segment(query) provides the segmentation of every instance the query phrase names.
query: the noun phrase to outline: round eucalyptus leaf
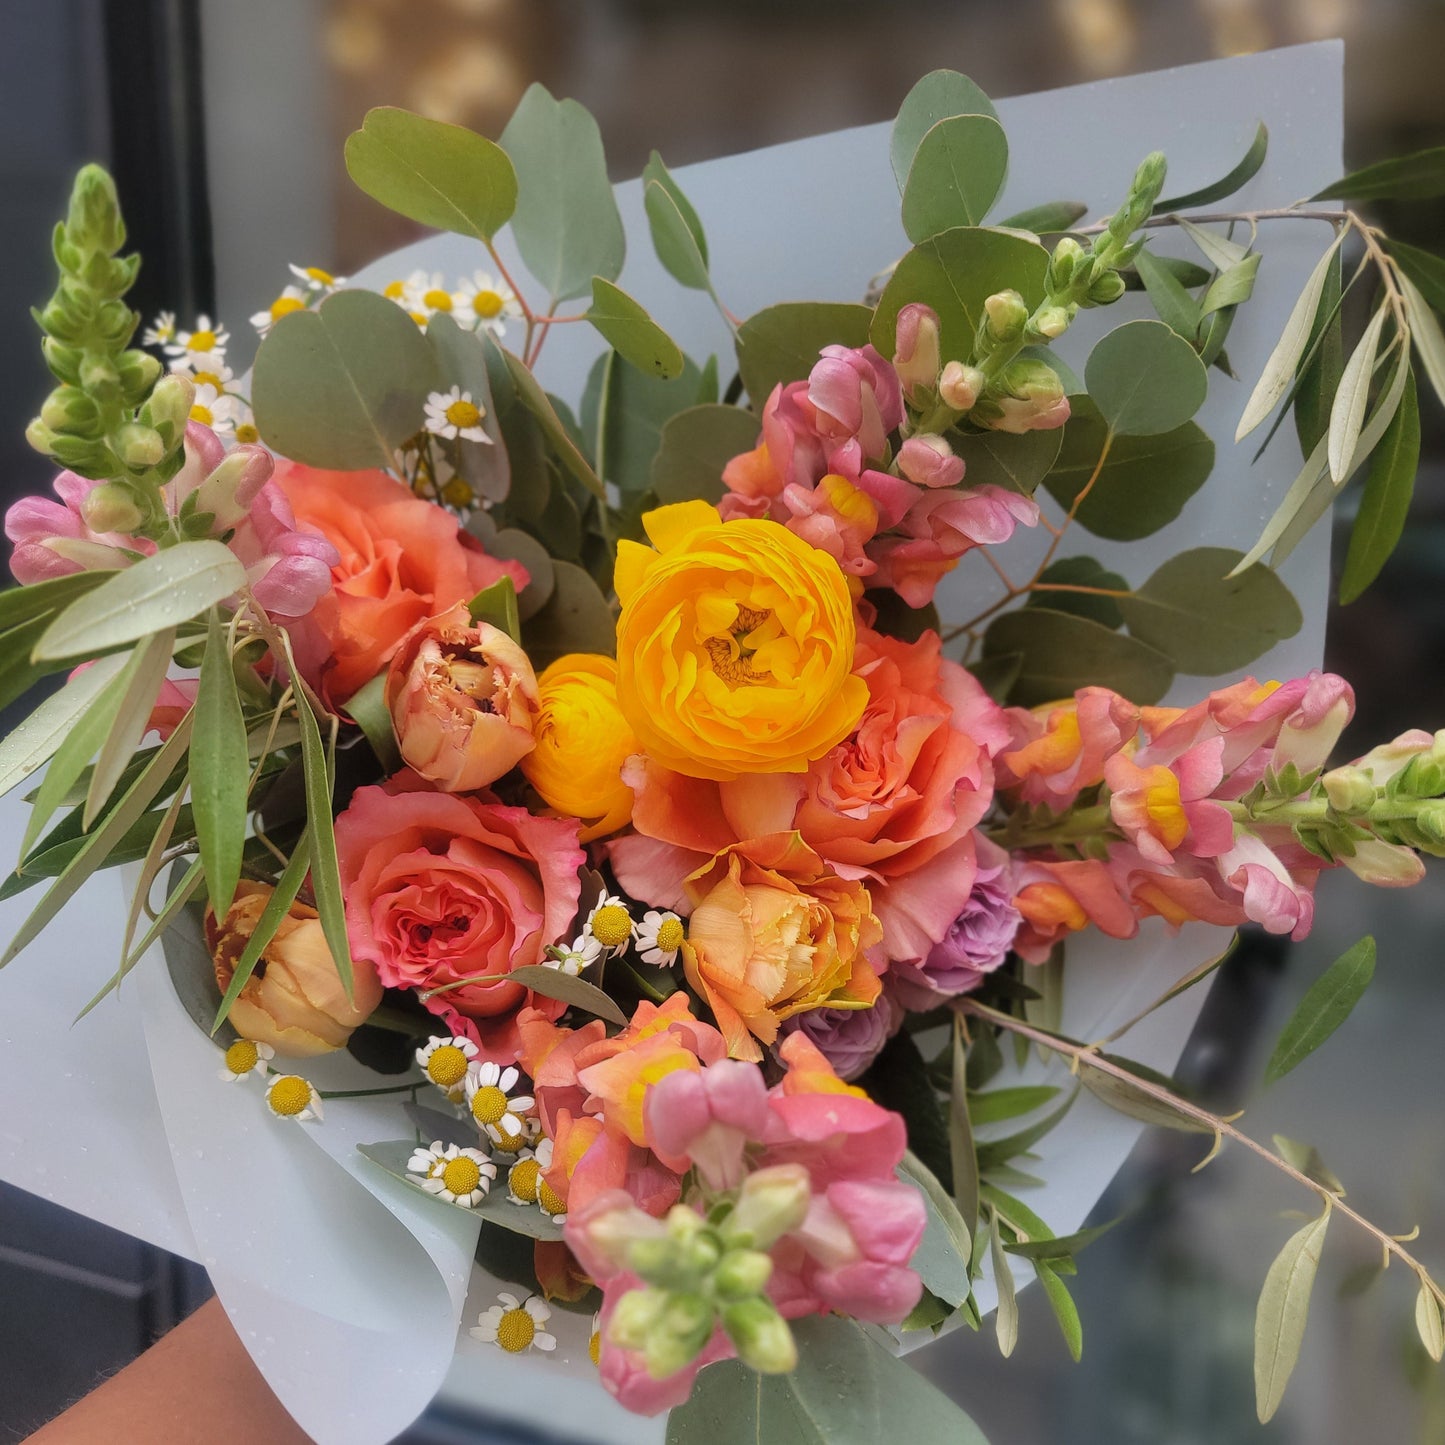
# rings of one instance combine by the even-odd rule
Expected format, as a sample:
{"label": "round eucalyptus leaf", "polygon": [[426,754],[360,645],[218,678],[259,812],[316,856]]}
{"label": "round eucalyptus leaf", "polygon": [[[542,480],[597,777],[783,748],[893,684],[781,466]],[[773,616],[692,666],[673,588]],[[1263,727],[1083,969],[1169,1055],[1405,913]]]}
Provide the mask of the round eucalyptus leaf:
{"label": "round eucalyptus leaf", "polygon": [[1143,320],[1126,323],[1107,334],[1094,347],[1085,366],[1085,382],[1089,395],[1115,435],[1150,436],[1172,431],[1190,420],[1203,404],[1208,392],[1207,370],[1193,347],[1160,321]]}

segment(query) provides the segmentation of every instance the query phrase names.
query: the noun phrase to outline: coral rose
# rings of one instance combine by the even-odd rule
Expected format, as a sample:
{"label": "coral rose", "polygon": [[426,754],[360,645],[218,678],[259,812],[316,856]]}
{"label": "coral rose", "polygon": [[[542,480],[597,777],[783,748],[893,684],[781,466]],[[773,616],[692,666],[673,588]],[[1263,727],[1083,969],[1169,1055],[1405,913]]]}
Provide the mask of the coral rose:
{"label": "coral rose", "polygon": [[632,791],[621,778],[623,764],[637,749],[636,739],[617,702],[617,662],[603,655],[574,653],[558,658],[545,669],[538,681],[539,708],[535,729],[535,748],[522,758],[522,771],[549,808],[584,821],[580,839],[586,843],[622,828],[632,812]]}
{"label": "coral rose", "polygon": [[473,624],[465,604],[460,604],[416,627],[391,660],[384,691],[402,756],[415,771],[447,792],[476,791],[509,771],[534,745],[533,727],[538,705],[537,681],[524,650],[503,631],[487,623]]}
{"label": "coral rose", "polygon": [[642,521],[657,550],[626,541],[619,544],[614,584],[623,607],[618,626],[618,701],[643,750],[663,764],[690,776],[724,779],[742,774],[800,772],[852,731],[867,699],[866,685],[852,674],[855,622],[848,584],[836,561],[773,522],[746,519],[723,523],[713,506],[689,501],[649,512]]}
{"label": "coral rose", "polygon": [[[353,996],[349,1002],[315,909],[295,901],[232,1006],[228,1020],[241,1037],[272,1046],[281,1056],[306,1057],[338,1050],[381,1002],[382,988],[375,969],[365,959],[353,959]],[[229,987],[235,968],[274,890],[271,885],[242,881],[223,921],[208,909],[204,928],[221,992]]]}
{"label": "coral rose", "polygon": [[781,1020],[815,1007],[868,1007],[880,996],[880,981],[864,955],[881,937],[864,885],[840,878],[795,834],[776,834],[727,849],[685,880],[694,905],[682,952],[688,982],[709,1002],[732,1057],[756,1062],[763,1057],[758,1042],[774,1042]]}
{"label": "coral rose", "polygon": [[578,871],[584,860],[574,821],[536,817],[521,808],[451,794],[399,790],[406,785],[395,779],[385,787],[361,787],[335,823],[349,939],[354,958],[371,961],[386,986],[423,990],[448,989],[423,1001],[458,1033],[477,1041],[488,1060],[511,1064],[520,1046],[516,1012],[528,1004],[554,1019],[564,1006],[507,979],[511,969],[542,962],[545,948],[566,934],[577,912],[580,887]]}
{"label": "coral rose", "polygon": [[444,509],[416,497],[403,483],[379,471],[332,472],[278,459],[272,479],[285,495],[301,528],[317,530],[335,546],[341,559],[333,569],[331,590],[292,632],[298,666],[331,703],[341,703],[384,668],[411,629],[509,575],[519,593],[530,579],[521,563],[490,558]]}

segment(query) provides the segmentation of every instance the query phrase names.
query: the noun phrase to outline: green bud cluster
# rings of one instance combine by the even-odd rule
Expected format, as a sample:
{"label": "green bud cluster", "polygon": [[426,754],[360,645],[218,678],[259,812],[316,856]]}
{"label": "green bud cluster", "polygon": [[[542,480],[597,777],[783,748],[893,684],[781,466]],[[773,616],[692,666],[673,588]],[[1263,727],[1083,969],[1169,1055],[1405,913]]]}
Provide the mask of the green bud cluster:
{"label": "green bud cluster", "polygon": [[41,352],[58,383],[26,431],[31,445],[61,465],[88,478],[114,482],[124,491],[142,532],[151,532],[165,523],[158,487],[181,466],[184,429],[191,402],[190,383],[166,385],[157,359],[129,345],[140,318],[122,299],[135,281],[141,257],[118,255],[126,236],[112,179],[100,166],[87,164],[76,176],[66,219],[57,223],[52,242],[60,278],[50,302],[32,314],[45,333]]}

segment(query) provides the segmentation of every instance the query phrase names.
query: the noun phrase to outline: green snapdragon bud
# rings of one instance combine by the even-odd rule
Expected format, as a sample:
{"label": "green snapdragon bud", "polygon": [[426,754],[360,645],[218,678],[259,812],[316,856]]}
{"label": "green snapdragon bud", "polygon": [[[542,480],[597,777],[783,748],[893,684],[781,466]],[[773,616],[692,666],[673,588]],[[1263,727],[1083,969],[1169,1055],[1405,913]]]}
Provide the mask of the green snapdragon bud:
{"label": "green snapdragon bud", "polygon": [[95,164],[87,164],[77,175],[73,186],[66,223],[67,240],[77,248],[113,253],[124,244],[126,233],[113,180],[103,168]]}
{"label": "green snapdragon bud", "polygon": [[1029,308],[1017,291],[1010,289],[989,296],[983,303],[985,316],[983,327],[986,339],[996,344],[1005,344],[1017,341],[1022,335],[1029,318]]}
{"label": "green snapdragon bud", "polygon": [[1350,764],[1327,772],[1319,779],[1332,807],[1340,812],[1348,814],[1363,812],[1373,804],[1377,795],[1376,785],[1365,771]]}
{"label": "green snapdragon bud", "polygon": [[613,1343],[624,1349],[639,1350],[644,1349],[653,1332],[666,1313],[669,1298],[666,1292],[652,1288],[632,1289],[622,1296],[609,1321],[608,1336]]}
{"label": "green snapdragon bud", "polygon": [[762,1374],[784,1374],[795,1368],[798,1360],[797,1347],[787,1323],[768,1300],[755,1298],[724,1306],[722,1313],[723,1326],[736,1348],[743,1363]]}
{"label": "green snapdragon bud", "polygon": [[156,430],[139,422],[132,422],[121,426],[111,439],[112,449],[125,466],[138,470],[157,466],[165,457],[168,450],[164,440]]}
{"label": "green snapdragon bud", "polygon": [[1415,821],[1421,832],[1437,846],[1445,843],[1445,799],[1435,798],[1423,802],[1417,811]]}
{"label": "green snapdragon bud", "polygon": [[1046,341],[1055,339],[1066,331],[1072,320],[1071,308],[1056,305],[1042,308],[1035,314],[1030,329]]}
{"label": "green snapdragon bud", "polygon": [[727,1300],[742,1300],[762,1293],[773,1272],[773,1261],[769,1255],[753,1249],[733,1249],[725,1255],[713,1275],[713,1287],[718,1296]]}
{"label": "green snapdragon bud", "polygon": [[812,1194],[811,1180],[805,1167],[798,1163],[772,1166],[755,1171],[744,1181],[736,1207],[722,1227],[725,1240],[740,1247],[766,1250],[783,1235],[799,1227],[806,1215]]}
{"label": "green snapdragon bud", "polygon": [[1087,254],[1083,246],[1074,237],[1064,236],[1056,245],[1050,261],[1045,287],[1052,295],[1062,292],[1074,282],[1077,273],[1086,262]]}
{"label": "green snapdragon bud", "polygon": [[182,431],[189,417],[195,395],[195,385],[189,377],[171,372],[157,381],[147,403],[142,409],[142,420],[158,430],[170,428],[173,433]]}
{"label": "green snapdragon bud", "polygon": [[62,432],[84,437],[93,437],[100,422],[99,408],[79,387],[64,385],[51,392],[42,405],[39,421],[52,432]]}
{"label": "green snapdragon bud", "polygon": [[716,1317],[713,1305],[701,1294],[675,1293],[666,1296],[666,1307],[652,1329],[642,1350],[645,1366],[656,1379],[666,1378],[692,1362],[706,1345],[714,1329]]}
{"label": "green snapdragon bud", "polygon": [[90,490],[81,504],[82,518],[93,532],[133,534],[141,529],[147,517],[137,502],[132,488],[123,482],[107,482]]}
{"label": "green snapdragon bud", "polygon": [[1124,293],[1126,289],[1125,283],[1116,271],[1109,270],[1096,277],[1090,285],[1086,298],[1089,305],[1106,305],[1118,300]]}

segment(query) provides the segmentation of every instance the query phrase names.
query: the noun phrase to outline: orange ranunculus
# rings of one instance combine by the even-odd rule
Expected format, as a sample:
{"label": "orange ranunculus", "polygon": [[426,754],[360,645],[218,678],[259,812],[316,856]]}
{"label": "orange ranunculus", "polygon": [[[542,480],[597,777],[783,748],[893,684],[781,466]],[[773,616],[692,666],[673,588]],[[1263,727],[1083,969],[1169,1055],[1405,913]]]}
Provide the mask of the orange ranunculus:
{"label": "orange ranunculus", "polygon": [[298,666],[331,703],[341,703],[383,669],[416,623],[461,603],[508,575],[519,592],[530,579],[521,563],[490,558],[444,509],[416,497],[403,483],[379,471],[329,472],[278,458],[273,479],[288,499],[299,525],[320,531],[341,554],[330,591],[306,617],[290,625]]}
{"label": "orange ranunculus", "polygon": [[[364,959],[353,960],[353,1000],[347,998],[315,909],[294,901],[257,967],[231,1007],[229,1022],[243,1038],[272,1046],[281,1056],[308,1057],[343,1048],[353,1030],[381,1003],[382,989],[374,967]],[[223,993],[230,984],[234,969],[274,891],[271,885],[242,881],[223,921],[207,910],[206,938],[213,960],[218,984]]]}
{"label": "orange ranunculus", "polygon": [[391,660],[384,692],[403,759],[419,774],[447,792],[475,792],[508,772],[534,745],[533,727],[538,707],[537,681],[525,652],[506,633],[488,623],[473,624],[465,604],[460,604],[416,627]]}
{"label": "orange ranunculus", "polygon": [[539,708],[535,729],[535,748],[522,759],[522,770],[549,808],[585,822],[579,836],[584,843],[621,829],[631,817],[632,791],[621,779],[621,768],[638,743],[617,702],[617,663],[611,658],[596,654],[568,654],[553,661],[538,678]]}
{"label": "orange ranunculus", "polygon": [[690,776],[725,779],[744,774],[800,772],[853,730],[867,700],[867,687],[852,671],[856,629],[848,583],[835,560],[772,521],[745,518],[724,523],[713,506],[689,501],[651,511],[642,520],[654,548],[625,541],[619,544],[614,583],[623,608],[618,626],[618,701],[644,752],[664,765]]}
{"label": "orange ranunculus", "polygon": [[882,985],[864,955],[882,936],[864,884],[839,878],[797,834],[774,834],[727,848],[687,878],[685,887],[694,904],[682,952],[687,978],[711,1006],[732,1057],[756,1061],[763,1057],[758,1042],[773,1043],[782,1019],[818,1007],[868,1007],[878,998]]}

